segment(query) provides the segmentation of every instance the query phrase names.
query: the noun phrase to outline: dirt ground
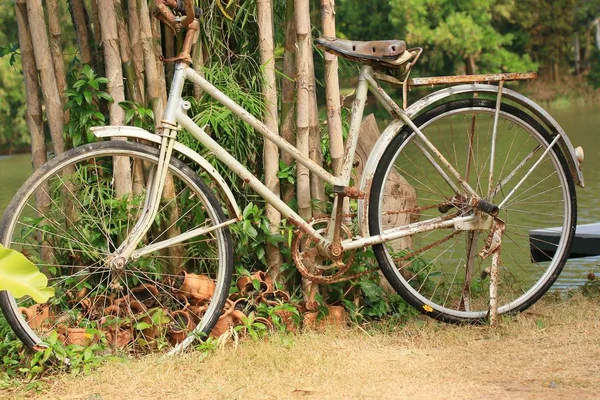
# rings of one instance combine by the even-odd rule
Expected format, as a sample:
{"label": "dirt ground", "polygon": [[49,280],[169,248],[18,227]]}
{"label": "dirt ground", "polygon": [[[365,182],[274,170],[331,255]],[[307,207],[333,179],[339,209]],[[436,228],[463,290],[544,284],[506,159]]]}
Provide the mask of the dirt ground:
{"label": "dirt ground", "polygon": [[[235,345],[230,343],[208,355],[198,352],[170,358],[148,357],[141,359],[110,363],[88,376],[63,376],[53,380],[48,390],[36,397],[47,399],[197,399],[204,398],[227,399],[589,399],[600,398],[600,303],[577,296],[572,299],[559,301],[546,299],[529,311],[517,317],[505,318],[499,328],[458,326],[450,326],[418,317],[402,328],[389,327],[364,331],[357,328],[341,331],[284,336],[276,335],[265,341],[245,341]],[[32,397],[31,393],[13,393],[9,397]]]}

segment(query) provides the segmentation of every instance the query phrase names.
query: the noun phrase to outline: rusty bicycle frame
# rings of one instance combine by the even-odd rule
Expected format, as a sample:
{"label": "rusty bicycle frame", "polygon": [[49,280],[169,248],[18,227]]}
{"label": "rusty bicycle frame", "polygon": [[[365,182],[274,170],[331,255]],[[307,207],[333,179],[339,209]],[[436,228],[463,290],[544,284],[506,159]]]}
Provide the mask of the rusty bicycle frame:
{"label": "rusty bicycle frame", "polygon": [[[174,7],[177,2],[172,0],[156,0],[159,19],[174,29],[187,28],[182,54],[168,61],[176,61],[174,74],[167,104],[158,135],[133,127],[101,127],[92,129],[95,135],[100,138],[123,137],[148,140],[160,146],[159,164],[142,215],[119,248],[113,254],[112,263],[118,265],[152,252],[175,245],[192,238],[229,225],[241,219],[241,213],[228,186],[215,169],[202,157],[177,141],[177,130],[184,128],[287,219],[291,223],[314,240],[321,255],[338,260],[345,251],[353,250],[424,232],[440,229],[469,230],[484,230],[502,233],[503,227],[495,222],[498,211],[521,185],[551,149],[558,145],[566,153],[574,180],[583,187],[583,177],[579,168],[578,158],[565,133],[547,113],[523,96],[504,88],[505,81],[535,78],[536,73],[515,73],[421,78],[408,79],[410,70],[420,55],[422,49],[411,49],[403,81],[375,71],[372,66],[363,64],[360,69],[343,162],[338,175],[333,175],[317,164],[214,86],[191,67],[190,51],[199,31],[198,19],[194,19],[190,1],[184,1],[186,17],[175,17],[168,7]],[[185,81],[191,81],[280,148],[332,186],[335,196],[328,226],[333,227],[322,234],[301,217],[222,147],[187,115],[191,103],[182,98]],[[466,194],[475,211],[468,216],[438,217],[386,230],[375,236],[369,235],[365,217],[369,202],[362,200],[368,195],[376,164],[391,139],[406,124],[418,138],[417,145],[428,161],[456,194]],[[481,197],[413,122],[413,117],[428,105],[450,96],[463,93],[488,93],[497,96],[492,137],[489,184],[487,196]],[[159,242],[136,248],[151,226],[158,209],[170,159],[175,152],[188,156],[210,174],[228,203],[231,219],[210,228],[199,228]],[[492,184],[497,123],[503,96],[524,105],[554,128],[556,135],[531,169],[498,206],[487,202],[499,188]],[[366,100],[369,90],[394,119],[384,131],[367,162],[360,187],[350,187],[351,172]],[[359,200],[359,236],[341,240],[342,209],[344,196]],[[458,85],[433,93],[407,108],[406,93],[410,86],[442,85]],[[379,84],[377,80],[402,87],[404,92],[402,108],[393,100]],[[492,287],[499,256],[492,254],[501,246],[498,242],[486,250],[492,255]],[[493,302],[490,298],[492,319],[495,315]],[[498,82],[497,86],[482,83]],[[522,162],[516,169],[524,167]],[[495,297],[493,289],[490,296]]]}

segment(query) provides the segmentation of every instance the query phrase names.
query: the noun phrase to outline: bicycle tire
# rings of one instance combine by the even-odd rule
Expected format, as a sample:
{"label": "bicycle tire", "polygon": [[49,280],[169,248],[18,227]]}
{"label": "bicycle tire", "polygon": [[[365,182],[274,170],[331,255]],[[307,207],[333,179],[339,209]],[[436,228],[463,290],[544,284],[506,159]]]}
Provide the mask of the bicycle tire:
{"label": "bicycle tire", "polygon": [[[576,224],[576,193],[564,155],[554,146],[497,216],[507,222],[501,254],[498,314],[521,312],[531,306],[552,286],[567,260]],[[482,323],[489,318],[488,290],[489,262],[473,256],[483,248],[488,231],[443,231],[415,234],[409,238],[374,246],[374,252],[384,275],[400,296],[422,313],[439,320],[452,323]],[[443,181],[437,172],[420,152],[411,129],[406,125],[392,141],[382,156],[376,169],[370,194],[369,227],[371,235],[379,235],[395,217],[399,227],[410,220],[439,217],[443,212],[467,215],[473,208],[445,210],[435,204],[447,202],[453,194],[448,184],[435,185]],[[481,176],[488,177],[490,157],[474,155],[479,148],[484,149],[492,130],[496,102],[488,99],[461,99],[438,106],[417,117],[414,122],[419,127],[480,195],[485,194],[488,183],[482,181]],[[499,116],[496,159],[505,163],[498,174],[497,162],[494,166],[494,189],[500,182],[509,179],[489,202],[499,204],[510,192],[510,185],[518,182],[552,140],[547,130],[529,115],[514,106],[502,104]],[[544,250],[548,263],[532,261],[530,251],[541,244],[528,238],[528,230],[536,228],[548,228],[558,226],[562,228],[560,239],[551,252]],[[394,217],[391,210],[386,210],[385,197],[393,193],[402,193],[399,188],[405,191],[403,201],[412,207],[413,212]],[[460,158],[458,149],[466,140],[468,157]],[[545,213],[546,207],[561,203],[556,214]],[[393,165],[403,180],[399,187],[398,177],[390,173]],[[463,124],[466,130],[455,135],[455,126]],[[487,134],[474,131],[487,123]],[[464,245],[457,237],[465,237]],[[517,168],[521,161],[525,162],[522,168]],[[511,180],[509,174],[516,171]],[[533,216],[541,217],[533,222]]]}
{"label": "bicycle tire", "polygon": [[[7,321],[19,339],[31,349],[44,344],[48,335],[57,330],[62,342],[82,344],[81,339],[69,338],[75,328],[87,329],[88,338],[96,332],[113,347],[132,352],[148,352],[172,348],[190,335],[206,337],[217,321],[228,295],[233,269],[233,254],[231,234],[227,226],[128,262],[122,271],[110,270],[106,260],[136,221],[147,192],[140,184],[150,186],[159,157],[159,149],[123,140],[89,144],[73,149],[47,162],[26,181],[11,201],[0,224],[0,237],[5,247],[20,250],[45,272],[57,295],[48,302],[47,317],[41,322],[26,311],[36,307],[28,297],[17,301],[7,292],[0,293],[0,305]],[[214,193],[198,174],[178,159],[172,157],[169,168],[175,196],[162,200],[153,226],[144,239],[148,243],[202,226],[225,222],[225,216]],[[128,161],[133,191],[124,196],[116,194],[113,171],[117,158]],[[204,293],[195,297],[186,282],[203,282]],[[187,314],[177,313],[179,309],[187,309]],[[175,339],[174,331],[184,332]],[[46,198],[38,203],[35,196]]]}

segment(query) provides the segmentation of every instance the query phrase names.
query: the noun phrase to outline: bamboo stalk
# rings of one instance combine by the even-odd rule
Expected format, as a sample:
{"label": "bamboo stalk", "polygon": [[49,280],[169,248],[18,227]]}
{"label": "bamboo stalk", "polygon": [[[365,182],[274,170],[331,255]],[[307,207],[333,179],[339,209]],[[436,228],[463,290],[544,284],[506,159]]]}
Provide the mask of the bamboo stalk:
{"label": "bamboo stalk", "polygon": [[92,53],[90,47],[90,34],[89,27],[87,22],[85,5],[82,0],[69,0],[69,8],[76,34],[80,56],[82,63],[88,65],[92,63]]}
{"label": "bamboo stalk", "polygon": [[[281,136],[286,140],[292,144],[295,140],[294,134],[295,124],[294,116],[295,86],[296,71],[295,68],[295,34],[294,7],[294,0],[287,0],[286,11],[285,36],[283,62],[283,76],[281,86]],[[282,186],[282,199],[289,204],[294,197],[295,193],[294,185],[289,183],[284,183]],[[294,159],[287,152],[281,152],[282,161],[288,166],[294,164]]]}
{"label": "bamboo stalk", "polygon": [[[338,70],[338,61],[337,56],[328,52],[324,52],[325,64],[325,77],[326,93],[327,115],[330,151],[332,162],[332,169],[336,175],[339,171],[343,155],[343,140],[341,118],[341,113]],[[328,37],[336,37],[335,18],[335,0],[321,0],[321,14],[323,30],[323,36]]]}
{"label": "bamboo stalk", "polygon": [[62,103],[60,98],[50,50],[46,24],[41,0],[31,0],[27,2],[27,13],[31,35],[35,60],[40,77],[43,98],[55,155],[59,155],[64,152],[63,125],[63,114]]}
{"label": "bamboo stalk", "polygon": [[[264,123],[273,133],[278,133],[278,123],[277,94],[274,57],[274,46],[272,4],[272,0],[257,0],[259,43],[259,48],[261,63],[263,67],[263,75],[262,94],[265,104]],[[265,138],[263,158],[265,179],[266,186],[279,198],[280,194],[280,186],[277,174],[279,170],[279,150],[277,146]],[[281,281],[280,277],[281,271],[281,254],[278,246],[267,243],[266,248],[266,257],[269,274],[277,281]],[[271,204],[266,204],[266,215],[269,221],[270,232],[274,234],[279,233],[281,219],[281,215]]]}
{"label": "bamboo stalk", "polygon": [[[119,39],[115,6],[113,2],[99,1],[98,8],[99,19],[102,25],[102,38],[106,68],[106,76],[108,80],[107,91],[114,101],[109,105],[110,117],[110,123],[113,125],[123,125],[125,114],[123,108],[118,104],[125,100],[125,92],[123,83],[122,66],[122,62],[119,49]],[[116,196],[120,198],[132,192],[132,179],[130,165],[129,161],[127,157],[114,157],[114,166],[115,188]]]}

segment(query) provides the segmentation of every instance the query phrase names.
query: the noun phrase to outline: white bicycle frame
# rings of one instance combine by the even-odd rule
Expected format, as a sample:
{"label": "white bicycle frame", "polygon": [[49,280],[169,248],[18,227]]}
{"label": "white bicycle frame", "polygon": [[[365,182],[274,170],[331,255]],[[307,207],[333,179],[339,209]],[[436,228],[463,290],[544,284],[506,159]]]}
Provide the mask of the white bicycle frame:
{"label": "white bicycle frame", "polygon": [[[176,141],[177,130],[183,127],[271,205],[275,207],[288,221],[313,238],[320,250],[327,255],[338,229],[329,229],[325,237],[320,234],[212,138],[186,114],[191,105],[181,97],[186,79],[192,81],[204,91],[229,109],[242,120],[325,181],[337,189],[330,218],[330,226],[336,227],[336,221],[341,218],[342,198],[347,195],[361,198],[368,194],[354,188],[348,188],[367,94],[369,89],[394,118],[382,137],[390,130],[395,134],[403,125],[408,125],[418,137],[417,144],[427,159],[456,194],[466,193],[474,207],[482,199],[477,194],[412,121],[410,109],[402,110],[375,81],[372,66],[362,65],[353,105],[350,127],[345,149],[345,156],[338,176],[333,175],[307,157],[286,140],[270,130],[266,125],[228,97],[185,63],[176,64],[168,101],[158,136],[154,135],[153,141],[160,144],[160,157],[156,173],[141,217],[114,255],[122,262],[130,257],[136,258],[227,226],[241,219],[239,208],[235,216],[220,224],[207,228],[199,228],[136,250],[138,244],[150,228],[158,208],[170,159],[176,146],[181,147]],[[451,218],[439,217],[386,230],[378,235],[347,239],[341,242],[341,251],[352,250],[424,232],[440,229],[470,230],[477,229],[489,229],[493,220],[484,212],[476,212],[468,216]],[[506,91],[502,89],[503,81],[501,77],[499,88],[495,86],[497,94],[497,105],[494,117],[497,121],[502,96]],[[562,137],[564,141],[567,136],[559,133],[538,159],[543,159]],[[95,134],[100,137],[118,136],[114,133],[102,133],[100,128]],[[492,136],[495,140],[496,125]],[[228,198],[232,197],[227,187]],[[514,188],[519,187],[526,177]],[[470,85],[484,87],[489,85]],[[504,204],[512,193],[505,198]],[[568,141],[567,146],[572,150]],[[490,192],[494,190],[490,185]]]}

